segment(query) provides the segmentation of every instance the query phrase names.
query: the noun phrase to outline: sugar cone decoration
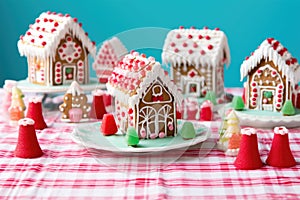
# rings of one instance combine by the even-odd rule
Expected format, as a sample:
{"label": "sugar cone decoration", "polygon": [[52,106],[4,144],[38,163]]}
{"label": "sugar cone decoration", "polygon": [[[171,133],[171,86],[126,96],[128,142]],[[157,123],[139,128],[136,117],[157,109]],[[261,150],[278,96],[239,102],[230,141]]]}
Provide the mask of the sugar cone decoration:
{"label": "sugar cone decoration", "polygon": [[279,167],[283,168],[292,167],[296,165],[296,162],[292,153],[289,145],[288,130],[286,127],[282,126],[278,127],[274,127],[274,136],[271,147],[268,157],[266,161],[267,164],[274,167]]}
{"label": "sugar cone decoration", "polygon": [[202,104],[200,108],[200,121],[212,121],[213,117],[213,102],[212,104],[210,100],[205,100]]}
{"label": "sugar cone decoration", "polygon": [[238,169],[244,169],[246,170],[262,168],[263,164],[261,160],[258,148],[258,143],[257,139],[256,130],[252,128],[245,128],[241,130],[242,136],[239,152],[235,161],[234,164]]}
{"label": "sugar cone decoration", "polygon": [[103,119],[103,115],[107,113],[106,110],[104,102],[104,91],[100,90],[96,90],[92,92],[93,96],[93,99],[91,108],[90,117],[92,118],[99,119]]}
{"label": "sugar cone decoration", "polygon": [[26,117],[29,118],[33,119],[35,123],[34,124],[35,129],[39,130],[43,130],[43,129],[47,128],[47,124],[45,122],[42,111],[42,99],[40,98],[34,97],[29,100],[29,104],[27,112]]}
{"label": "sugar cone decoration", "polygon": [[19,127],[19,133],[17,145],[15,151],[15,155],[16,157],[25,158],[35,158],[39,157],[43,155],[43,153],[40,147],[37,139],[35,130],[34,125],[35,121],[29,118],[24,118],[18,121]]}

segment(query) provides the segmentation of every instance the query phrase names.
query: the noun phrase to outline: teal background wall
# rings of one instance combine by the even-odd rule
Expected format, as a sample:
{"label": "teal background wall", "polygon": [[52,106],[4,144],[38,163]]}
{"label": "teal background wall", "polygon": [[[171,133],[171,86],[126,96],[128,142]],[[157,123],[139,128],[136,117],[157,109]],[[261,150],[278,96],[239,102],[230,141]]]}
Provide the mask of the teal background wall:
{"label": "teal background wall", "polygon": [[[225,87],[241,87],[239,70],[240,65],[246,56],[256,49],[259,44],[267,37],[274,37],[287,47],[293,56],[300,59],[300,0],[220,0],[187,0],[183,1],[159,0],[146,1],[138,0],[50,0],[0,0],[0,6],[1,10],[0,15],[1,32],[0,43],[0,88],[5,79],[21,80],[27,77],[26,57],[20,57],[17,48],[17,42],[20,35],[25,33],[29,26],[41,12],[50,10],[55,12],[68,13],[83,23],[83,27],[89,34],[90,38],[96,42],[98,47],[105,40],[118,34],[128,48],[144,47],[146,51],[153,49],[151,53],[160,61],[160,51],[156,48],[163,45],[164,37],[168,30],[177,28],[181,25],[187,27],[194,26],[200,28],[207,26],[211,28],[218,27],[225,32],[228,38],[231,51],[232,63],[225,71]],[[159,34],[148,32],[142,27],[156,27],[161,28]]]}

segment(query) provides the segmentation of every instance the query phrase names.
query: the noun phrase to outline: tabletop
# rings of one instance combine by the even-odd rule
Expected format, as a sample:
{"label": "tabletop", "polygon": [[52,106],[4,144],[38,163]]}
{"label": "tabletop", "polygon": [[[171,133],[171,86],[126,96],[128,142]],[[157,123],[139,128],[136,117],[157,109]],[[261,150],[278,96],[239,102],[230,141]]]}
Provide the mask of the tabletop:
{"label": "tabletop", "polygon": [[[175,150],[153,154],[122,154],[101,150],[89,149],[73,141],[71,135],[72,131],[76,128],[76,124],[58,122],[59,114],[55,112],[45,112],[44,116],[49,128],[36,132],[39,143],[44,153],[42,157],[33,159],[22,159],[14,156],[14,151],[16,147],[18,134],[18,127],[9,125],[2,114],[0,121],[0,199],[97,199],[101,198],[110,199],[296,199],[300,198],[300,169],[299,165],[300,153],[300,128],[289,129],[290,147],[298,164],[294,167],[288,168],[277,168],[266,165],[256,170],[237,170],[233,164],[236,157],[227,156],[216,147],[220,122],[212,122],[208,124],[212,135],[204,142],[183,150]],[[258,135],[259,149],[262,161],[265,161],[271,146],[274,131],[270,129],[258,129]]]}

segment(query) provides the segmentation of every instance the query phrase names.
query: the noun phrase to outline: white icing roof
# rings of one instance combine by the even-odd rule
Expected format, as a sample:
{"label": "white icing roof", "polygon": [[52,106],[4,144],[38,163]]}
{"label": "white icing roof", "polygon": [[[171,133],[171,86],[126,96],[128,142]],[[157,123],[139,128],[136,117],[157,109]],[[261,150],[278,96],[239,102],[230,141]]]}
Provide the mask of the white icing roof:
{"label": "white icing roof", "polygon": [[248,73],[252,70],[260,63],[261,59],[264,59],[268,61],[272,60],[274,63],[282,73],[283,77],[286,76],[287,79],[293,84],[295,84],[299,82],[300,78],[300,70],[299,65],[296,58],[292,57],[292,56],[284,46],[278,41],[272,38],[267,38],[269,39],[264,40],[258,48],[252,53],[250,57],[246,57],[241,66],[240,71],[241,76],[241,80],[246,76],[248,76]]}
{"label": "white icing roof", "polygon": [[82,94],[84,94],[84,92],[82,88],[80,86],[76,81],[73,81],[70,86],[66,93],[68,94],[72,94],[72,96],[77,96],[78,94],[78,96]]}
{"label": "white icing roof", "polygon": [[112,96],[116,96],[120,101],[124,102],[128,102],[130,107],[132,107],[137,104],[142,96],[146,91],[149,85],[150,84],[159,78],[162,82],[168,89],[170,93],[174,96],[175,100],[178,104],[181,104],[183,97],[181,93],[173,82],[167,74],[161,67],[160,63],[155,61],[156,60],[152,57],[145,58],[147,57],[143,54],[139,55],[139,52],[132,52],[124,57],[115,68],[106,85],[108,91]]}
{"label": "white icing roof", "polygon": [[82,24],[77,22],[77,18],[73,18],[68,14],[64,15],[60,13],[58,14],[49,11],[41,14],[35,21],[35,23],[30,25],[28,30],[25,35],[20,36],[20,40],[18,42],[18,48],[21,55],[30,56],[36,56],[44,58],[49,57],[54,57],[59,43],[61,39],[65,37],[65,34],[70,32],[79,39],[80,39],[84,46],[88,49],[89,53],[93,56],[95,55],[96,51],[95,43],[90,40],[86,32],[82,28]]}
{"label": "white icing roof", "polygon": [[226,36],[223,32],[218,29],[212,30],[205,28],[200,30],[195,28],[187,29],[180,28],[180,29],[171,30],[166,37],[163,49],[162,58],[163,63],[171,63],[172,65],[189,64],[213,67],[218,66],[221,64],[225,64],[228,66],[230,62],[230,52]]}
{"label": "white icing roof", "polygon": [[109,70],[110,68],[111,72],[116,65],[117,67],[118,61],[120,61],[127,53],[128,55],[128,51],[121,41],[116,37],[114,37],[109,40],[104,41],[98,52],[95,60],[93,64],[93,69],[96,70],[98,76],[99,76],[103,75],[101,74],[103,70]]}

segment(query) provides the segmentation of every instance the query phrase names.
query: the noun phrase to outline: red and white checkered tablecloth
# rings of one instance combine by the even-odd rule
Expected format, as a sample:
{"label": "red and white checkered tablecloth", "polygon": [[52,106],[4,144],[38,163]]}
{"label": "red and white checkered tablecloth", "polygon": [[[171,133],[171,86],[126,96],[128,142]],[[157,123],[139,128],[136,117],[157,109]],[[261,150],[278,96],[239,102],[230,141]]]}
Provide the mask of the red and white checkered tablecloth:
{"label": "red and white checkered tablecloth", "polygon": [[[205,142],[195,146],[183,152],[175,150],[150,156],[146,154],[128,156],[99,150],[91,150],[77,144],[71,138],[71,132],[75,127],[71,124],[55,124],[56,114],[50,113],[45,116],[47,123],[52,125],[51,127],[37,132],[37,137],[45,155],[36,159],[21,159],[14,156],[18,133],[17,127],[12,127],[2,119],[0,125],[0,199],[97,199],[101,198],[110,199],[214,199],[300,199],[300,165],[290,168],[282,169],[266,166],[257,170],[236,170],[233,164],[234,157],[225,156],[223,152],[213,146],[218,138],[218,123],[211,123],[212,136]],[[260,155],[264,162],[270,148],[273,136],[273,131],[268,129],[258,129]],[[292,151],[298,163],[300,158],[300,128],[290,129],[289,137]],[[162,159],[158,163],[156,157]]]}

